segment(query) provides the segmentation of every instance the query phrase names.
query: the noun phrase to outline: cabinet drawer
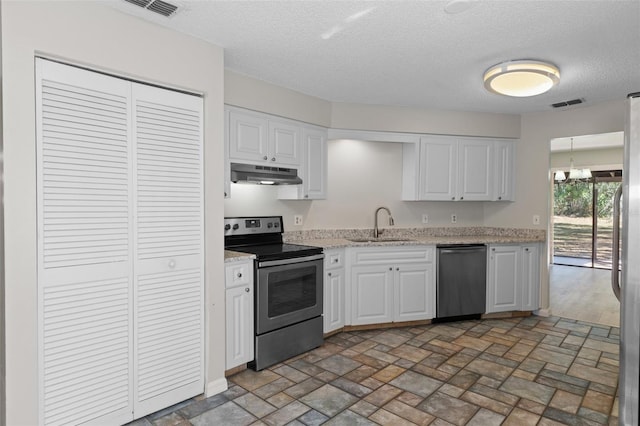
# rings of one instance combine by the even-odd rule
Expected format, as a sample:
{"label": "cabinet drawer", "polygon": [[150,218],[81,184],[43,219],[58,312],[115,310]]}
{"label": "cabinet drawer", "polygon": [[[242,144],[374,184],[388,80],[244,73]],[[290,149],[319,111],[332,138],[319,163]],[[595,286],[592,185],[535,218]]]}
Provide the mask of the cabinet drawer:
{"label": "cabinet drawer", "polygon": [[391,248],[383,247],[377,247],[353,249],[351,253],[351,259],[354,265],[368,265],[386,263],[398,264],[420,262],[434,262],[435,247],[431,246],[416,246],[408,247],[404,246]]}
{"label": "cabinet drawer", "polygon": [[252,284],[253,278],[253,262],[233,262],[225,266],[225,284],[226,288],[236,287],[235,286]]}
{"label": "cabinet drawer", "polygon": [[344,250],[334,250],[336,251],[330,250],[332,251],[325,251],[325,268],[326,270],[342,267],[344,266]]}

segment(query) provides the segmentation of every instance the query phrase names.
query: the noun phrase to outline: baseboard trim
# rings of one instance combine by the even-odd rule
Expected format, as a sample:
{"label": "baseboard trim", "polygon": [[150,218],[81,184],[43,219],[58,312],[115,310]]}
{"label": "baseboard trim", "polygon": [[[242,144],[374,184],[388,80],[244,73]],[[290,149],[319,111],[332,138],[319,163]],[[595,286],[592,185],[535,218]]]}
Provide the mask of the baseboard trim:
{"label": "baseboard trim", "polygon": [[540,310],[536,311],[536,315],[543,317],[548,317],[552,316],[552,313],[550,308],[546,308],[542,309],[538,309]]}
{"label": "baseboard trim", "polygon": [[226,378],[223,377],[207,383],[205,393],[205,397],[210,397],[225,391],[228,389],[228,384]]}

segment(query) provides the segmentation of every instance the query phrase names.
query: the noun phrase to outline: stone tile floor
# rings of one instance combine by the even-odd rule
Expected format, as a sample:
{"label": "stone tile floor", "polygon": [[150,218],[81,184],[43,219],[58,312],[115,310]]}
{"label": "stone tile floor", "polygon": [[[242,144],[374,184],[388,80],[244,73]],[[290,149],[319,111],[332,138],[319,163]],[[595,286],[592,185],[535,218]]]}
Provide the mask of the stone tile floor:
{"label": "stone tile floor", "polygon": [[321,347],[260,372],[246,370],[228,378],[230,387],[226,392],[206,399],[194,398],[134,422],[138,425],[353,425],[578,425],[617,424],[617,398],[619,329],[554,317],[531,316],[524,318],[479,320],[391,329],[343,332],[327,338]]}

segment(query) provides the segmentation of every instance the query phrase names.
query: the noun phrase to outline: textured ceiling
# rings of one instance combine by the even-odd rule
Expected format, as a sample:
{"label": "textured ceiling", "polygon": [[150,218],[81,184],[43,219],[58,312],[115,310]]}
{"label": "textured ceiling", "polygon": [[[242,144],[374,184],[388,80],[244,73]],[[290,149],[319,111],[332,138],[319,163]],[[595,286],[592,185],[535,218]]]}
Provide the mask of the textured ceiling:
{"label": "textured ceiling", "polygon": [[[449,110],[515,113],[549,110],[552,103],[580,98],[590,103],[623,98],[630,92],[640,91],[640,1],[609,0],[589,1],[577,0],[561,1],[515,0],[507,1],[469,0],[465,11],[453,15],[445,11],[446,1],[237,1],[204,1],[168,0],[181,7],[176,15],[167,19],[120,0],[108,0],[108,4],[123,11],[211,42],[225,49],[225,67],[233,71],[330,101],[419,107]],[[489,93],[483,88],[482,73],[496,63],[517,59],[538,59],[555,63],[561,70],[561,82],[548,93],[529,98],[510,98]]]}

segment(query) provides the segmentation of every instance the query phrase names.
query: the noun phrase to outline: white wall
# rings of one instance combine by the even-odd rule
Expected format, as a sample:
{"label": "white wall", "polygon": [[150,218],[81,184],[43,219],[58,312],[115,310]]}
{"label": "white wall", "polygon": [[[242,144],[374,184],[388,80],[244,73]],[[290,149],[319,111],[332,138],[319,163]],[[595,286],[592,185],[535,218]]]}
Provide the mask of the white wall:
{"label": "white wall", "polygon": [[216,171],[223,170],[223,49],[204,42],[131,17],[95,2],[21,1],[3,1],[1,5],[3,113],[4,125],[5,190],[6,342],[7,425],[34,425],[38,423],[37,292],[36,281],[36,229],[34,55],[38,52],[130,77],[204,93],[205,113],[205,191],[207,334],[207,383],[224,383],[224,299],[222,229],[223,208],[218,195],[223,184],[222,174]]}

